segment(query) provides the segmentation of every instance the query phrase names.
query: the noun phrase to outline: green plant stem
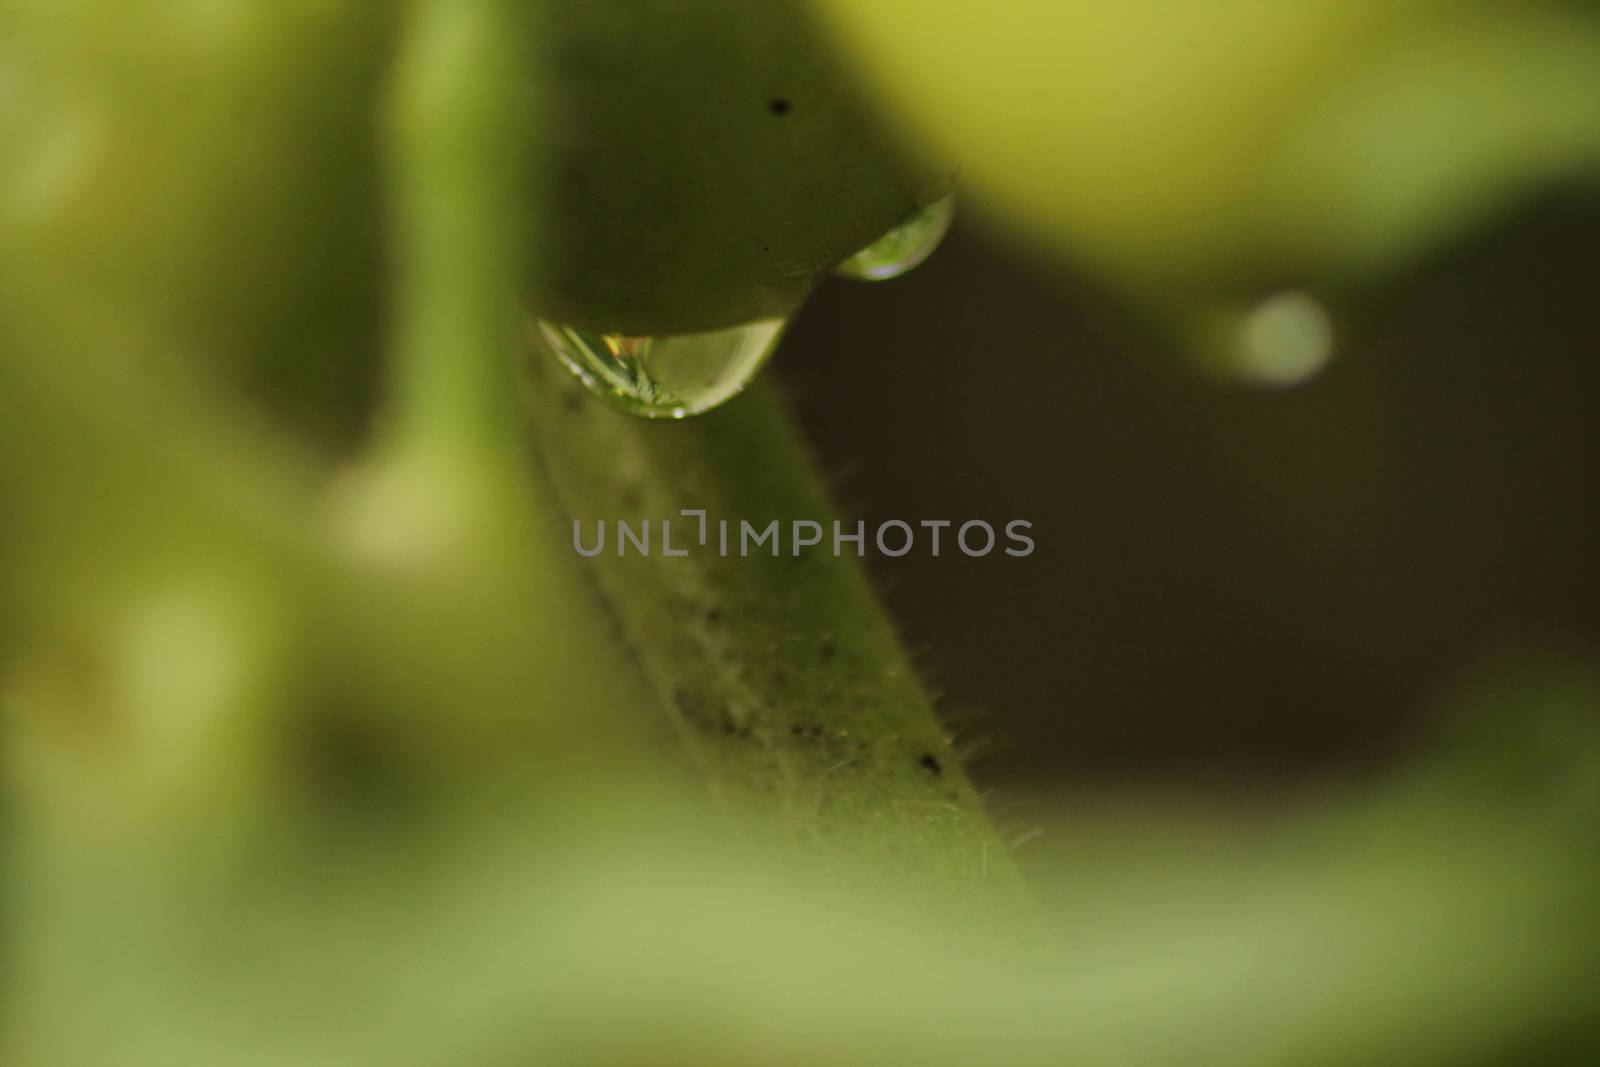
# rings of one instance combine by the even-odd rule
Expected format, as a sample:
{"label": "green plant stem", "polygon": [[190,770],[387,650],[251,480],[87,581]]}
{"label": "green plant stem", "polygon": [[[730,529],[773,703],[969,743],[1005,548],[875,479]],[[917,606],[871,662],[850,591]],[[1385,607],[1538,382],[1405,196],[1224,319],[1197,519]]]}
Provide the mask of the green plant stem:
{"label": "green plant stem", "polygon": [[[674,548],[689,555],[668,558],[658,540],[651,555],[618,555],[614,538],[591,566],[625,639],[730,816],[751,834],[796,845],[824,867],[886,877],[896,900],[951,905],[993,917],[1027,913],[1026,893],[859,562],[848,556],[834,557],[827,543],[797,557],[760,548],[742,558],[737,547],[739,524],[810,519],[830,528],[836,512],[810,455],[773,390],[761,386],[712,415],[674,423],[647,422],[612,410],[558,377],[552,356],[532,344],[527,402],[538,456],[591,545],[596,522],[672,520]],[[727,558],[717,552],[719,520],[730,521],[735,547]],[[706,510],[710,545],[701,548],[697,518],[680,516],[682,509]]]}
{"label": "green plant stem", "polygon": [[399,277],[391,433],[403,450],[461,452],[481,458],[507,451],[516,433],[508,363],[521,297],[529,285],[528,219],[534,93],[525,66],[531,19],[525,6],[496,0],[417,0],[400,59],[390,111],[391,182]]}

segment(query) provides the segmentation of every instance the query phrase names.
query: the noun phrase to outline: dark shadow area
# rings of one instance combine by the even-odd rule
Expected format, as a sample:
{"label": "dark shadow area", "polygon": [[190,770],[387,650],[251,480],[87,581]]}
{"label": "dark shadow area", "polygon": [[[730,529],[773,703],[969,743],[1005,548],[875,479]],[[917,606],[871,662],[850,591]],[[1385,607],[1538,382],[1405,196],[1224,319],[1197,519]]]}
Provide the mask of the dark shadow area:
{"label": "dark shadow area", "polygon": [[1346,322],[1339,357],[1319,380],[1292,392],[1249,391],[1199,379],[1103,300],[1061,285],[976,231],[959,228],[930,263],[895,283],[827,283],[795,324],[777,362],[847,512],[866,519],[1032,520],[1039,550],[1029,559],[912,555],[869,563],[945,709],[1007,742],[977,770],[989,784],[1161,775],[1282,778],[1374,765],[1428,734],[1433,699],[1481,656],[1523,646],[1600,644],[1600,423],[1600,326],[1595,323],[1600,203],[1569,199],[1532,210],[1518,225],[1453,254]]}

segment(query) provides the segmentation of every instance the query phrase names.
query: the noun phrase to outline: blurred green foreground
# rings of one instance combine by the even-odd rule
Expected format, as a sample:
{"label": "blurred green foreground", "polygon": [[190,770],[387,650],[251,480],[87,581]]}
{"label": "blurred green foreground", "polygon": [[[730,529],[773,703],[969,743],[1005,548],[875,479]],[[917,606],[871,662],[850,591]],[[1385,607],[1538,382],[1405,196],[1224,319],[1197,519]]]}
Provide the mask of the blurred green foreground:
{"label": "blurred green foreground", "polygon": [[[1188,358],[1236,372],[1283,367],[1271,300],[1298,293],[1327,316],[1550,183],[1591,182],[1600,145],[1600,11],[1580,2],[1080,2],[515,0],[0,0],[0,996],[0,1061],[18,1067],[299,1064],[1585,1064],[1600,1045],[1600,669],[1583,659],[1534,657],[1468,676],[1449,700],[1460,727],[1412,768],[1257,810],[1177,795],[1055,802],[997,830],[855,560],[826,557],[578,558],[567,541],[571,520],[666,518],[687,507],[757,522],[831,515],[822,481],[776,396],[761,386],[716,415],[659,426],[608,410],[562,378],[527,330],[536,306],[668,332],[789,310],[824,270],[947,185],[953,159],[974,208],[1039,255],[1089,273],[1161,324]],[[1011,844],[1047,828],[1020,871]]]}

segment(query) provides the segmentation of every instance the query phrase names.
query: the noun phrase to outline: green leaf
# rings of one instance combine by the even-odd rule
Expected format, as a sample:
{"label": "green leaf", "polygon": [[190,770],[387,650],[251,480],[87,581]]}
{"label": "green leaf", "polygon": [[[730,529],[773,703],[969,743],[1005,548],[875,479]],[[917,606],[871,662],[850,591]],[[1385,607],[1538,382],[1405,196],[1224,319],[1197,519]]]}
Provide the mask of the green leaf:
{"label": "green leaf", "polygon": [[1600,20],[1592,8],[1557,2],[1462,3],[1455,0],[1309,0],[1291,4],[1246,0],[1181,5],[1157,0],[980,4],[964,0],[816,0],[891,104],[938,151],[961,162],[966,186],[1024,239],[1098,269],[1113,281],[1144,292],[1212,286],[1308,284],[1393,269],[1496,209],[1535,180],[1558,180],[1595,165],[1600,134]]}

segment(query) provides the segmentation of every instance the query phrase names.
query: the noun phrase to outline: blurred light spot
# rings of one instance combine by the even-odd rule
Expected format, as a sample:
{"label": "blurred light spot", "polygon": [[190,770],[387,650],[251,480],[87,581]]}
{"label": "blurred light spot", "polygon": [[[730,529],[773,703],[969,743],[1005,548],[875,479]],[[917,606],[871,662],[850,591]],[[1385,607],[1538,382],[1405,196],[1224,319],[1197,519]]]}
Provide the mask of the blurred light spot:
{"label": "blurred light spot", "polygon": [[56,114],[36,127],[32,145],[23,148],[19,164],[11,173],[5,187],[5,212],[14,222],[24,225],[48,224],[74,207],[87,187],[105,147],[104,124],[98,111],[86,105],[57,109]]}
{"label": "blurred light spot", "polygon": [[218,755],[217,748],[238,725],[232,720],[260,686],[258,650],[262,642],[255,623],[253,605],[225,583],[195,579],[152,589],[132,603],[123,619],[115,655],[119,698],[136,730],[138,750],[147,772],[157,781],[184,779],[187,769],[206,765]]}
{"label": "blurred light spot", "polygon": [[1334,346],[1334,331],[1329,315],[1320,302],[1303,291],[1291,290],[1270,297],[1245,314],[1239,323],[1232,344],[1232,371],[1243,380],[1267,387],[1289,387],[1305,383],[1322,371],[1331,359]]}

